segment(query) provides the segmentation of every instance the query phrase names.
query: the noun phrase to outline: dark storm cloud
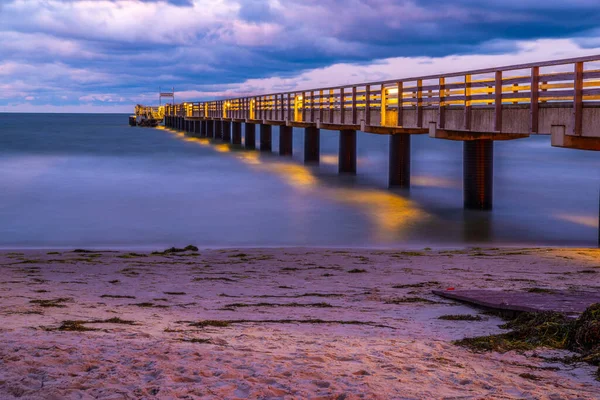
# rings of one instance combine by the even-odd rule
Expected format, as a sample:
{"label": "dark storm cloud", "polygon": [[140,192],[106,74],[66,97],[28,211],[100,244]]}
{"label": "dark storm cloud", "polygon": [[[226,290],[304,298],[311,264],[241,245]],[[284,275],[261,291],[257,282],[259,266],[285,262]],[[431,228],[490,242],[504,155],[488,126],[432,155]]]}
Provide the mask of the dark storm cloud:
{"label": "dark storm cloud", "polygon": [[[408,1],[378,0],[222,0],[101,0],[93,2],[49,0],[9,0],[0,2],[0,82],[6,88],[0,98],[0,104],[26,97],[36,97],[36,101],[58,102],[65,94],[74,101],[83,93],[110,93],[114,99],[129,98],[140,92],[171,85],[200,90],[208,85],[228,84],[273,76],[292,77],[303,71],[343,62],[367,65],[376,59],[393,57],[442,56],[453,54],[493,54],[513,51],[518,41],[548,38],[583,37],[585,47],[595,47],[600,9],[596,1],[578,0],[564,1],[496,0],[486,1],[459,0],[442,2],[431,0]],[[63,88],[61,94],[55,92],[57,87]]]}

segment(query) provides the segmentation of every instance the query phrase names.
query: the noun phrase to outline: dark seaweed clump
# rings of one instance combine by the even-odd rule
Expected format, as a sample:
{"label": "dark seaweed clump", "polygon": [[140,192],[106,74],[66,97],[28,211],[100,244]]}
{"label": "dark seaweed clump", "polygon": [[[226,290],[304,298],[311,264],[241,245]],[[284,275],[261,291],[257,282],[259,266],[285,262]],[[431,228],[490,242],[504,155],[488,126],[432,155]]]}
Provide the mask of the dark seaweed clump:
{"label": "dark seaweed clump", "polygon": [[[502,325],[500,328],[511,329],[508,333],[471,338],[467,338],[454,342],[475,351],[493,351],[504,352],[514,350],[530,350],[540,347],[547,347],[557,349],[566,349],[580,354],[565,361],[575,362],[584,361],[600,367],[600,303],[596,303],[587,308],[583,314],[575,320],[569,319],[563,314],[554,312],[532,313],[522,313],[516,318]],[[600,368],[596,378],[600,380]]]}
{"label": "dark seaweed clump", "polygon": [[165,255],[184,252],[191,251],[197,252],[199,250],[198,247],[192,245],[188,245],[187,247],[181,248],[172,247],[161,252],[156,251],[151,253],[151,254],[156,255]]}

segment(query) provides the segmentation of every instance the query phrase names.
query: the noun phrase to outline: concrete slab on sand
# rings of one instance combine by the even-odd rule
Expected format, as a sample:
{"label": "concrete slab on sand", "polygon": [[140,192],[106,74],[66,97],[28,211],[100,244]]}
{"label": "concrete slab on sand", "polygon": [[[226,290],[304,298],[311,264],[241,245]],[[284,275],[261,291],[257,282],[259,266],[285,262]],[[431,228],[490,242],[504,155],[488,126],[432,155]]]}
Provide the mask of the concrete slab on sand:
{"label": "concrete slab on sand", "polygon": [[584,291],[577,292],[557,290],[550,290],[542,292],[527,292],[492,290],[434,290],[433,293],[442,297],[456,300],[495,310],[514,312],[531,312],[552,311],[564,313],[568,315],[580,315],[586,308],[595,303],[600,303],[600,292]]}

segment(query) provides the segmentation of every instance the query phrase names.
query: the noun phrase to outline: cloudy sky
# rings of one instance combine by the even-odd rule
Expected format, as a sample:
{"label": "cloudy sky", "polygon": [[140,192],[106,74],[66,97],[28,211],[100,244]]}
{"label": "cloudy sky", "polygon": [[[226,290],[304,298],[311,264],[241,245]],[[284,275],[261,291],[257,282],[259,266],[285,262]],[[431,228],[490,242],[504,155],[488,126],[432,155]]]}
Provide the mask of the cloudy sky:
{"label": "cloudy sky", "polygon": [[130,112],[135,103],[156,103],[158,88],[174,86],[179,99],[198,100],[241,94],[303,89],[327,85],[376,80],[600,53],[600,4],[595,0],[213,0],[0,0],[0,111],[69,112]]}

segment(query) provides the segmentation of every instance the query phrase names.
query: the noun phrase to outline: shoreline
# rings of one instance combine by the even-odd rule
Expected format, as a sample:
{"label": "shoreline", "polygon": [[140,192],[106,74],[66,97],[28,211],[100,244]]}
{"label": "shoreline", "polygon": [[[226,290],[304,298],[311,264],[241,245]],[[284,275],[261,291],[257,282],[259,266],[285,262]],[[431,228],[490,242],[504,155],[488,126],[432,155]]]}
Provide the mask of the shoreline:
{"label": "shoreline", "polygon": [[[561,364],[544,358],[563,353],[553,350],[499,353],[475,353],[451,343],[456,339],[500,333],[502,320],[479,309],[432,295],[432,288],[493,288],[501,290],[525,290],[529,288],[600,289],[600,249],[533,248],[399,249],[248,248],[239,247],[158,254],[108,251],[72,252],[53,249],[0,251],[0,320],[0,398],[84,398],[171,397],[206,398],[313,398],[317,399],[482,397],[491,398],[569,398],[594,399],[600,388],[593,366]],[[446,321],[438,317],[457,314],[480,316],[479,321]]]}

